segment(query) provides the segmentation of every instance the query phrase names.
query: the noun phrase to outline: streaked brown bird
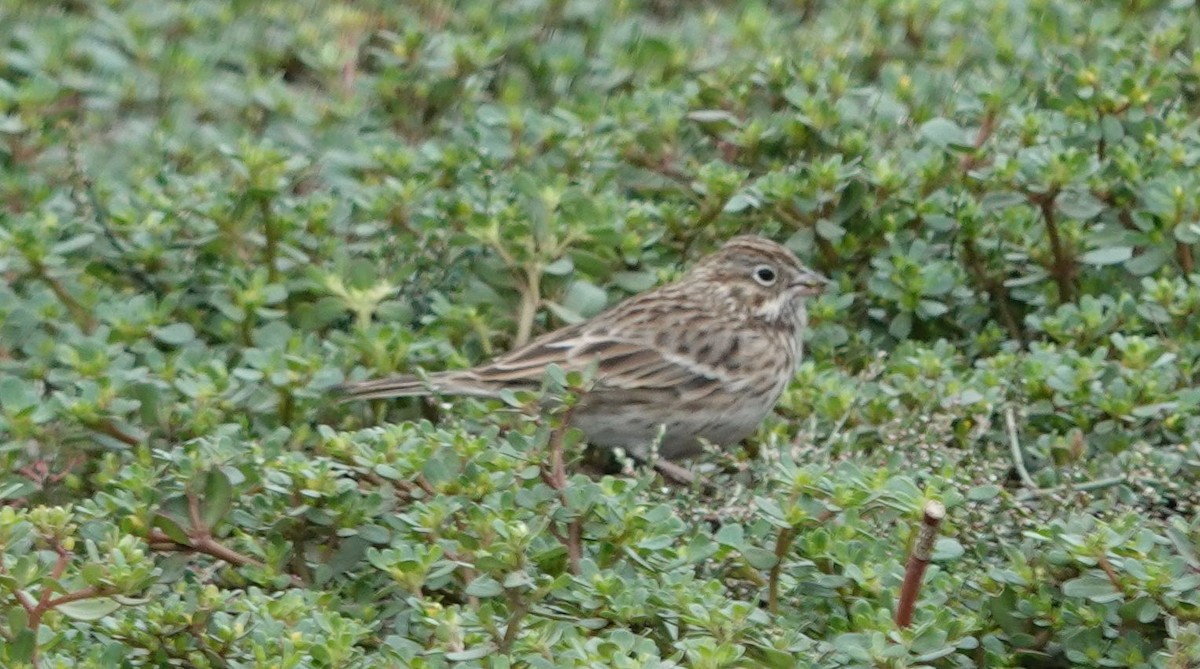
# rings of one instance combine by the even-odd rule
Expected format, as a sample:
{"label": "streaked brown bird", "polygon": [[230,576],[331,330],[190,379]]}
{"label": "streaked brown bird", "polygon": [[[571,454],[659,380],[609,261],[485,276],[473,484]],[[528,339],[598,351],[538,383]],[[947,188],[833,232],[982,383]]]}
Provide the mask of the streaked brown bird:
{"label": "streaked brown bird", "polygon": [[643,458],[662,427],[664,431],[658,455],[672,461],[698,454],[701,438],[720,445],[734,444],[752,433],[771,410],[786,387],[801,356],[800,338],[807,323],[806,300],[822,291],[829,280],[804,266],[787,248],[758,236],[737,236],[699,262],[678,281],[632,297],[590,319],[544,335],[488,363],[470,369],[433,373],[426,379],[405,375],[340,385],[345,400],[430,395],[497,397],[502,389],[536,389],[542,384],[546,367],[553,362],[568,371],[587,369],[594,364],[593,385],[574,410],[571,420],[594,446],[622,448]]}

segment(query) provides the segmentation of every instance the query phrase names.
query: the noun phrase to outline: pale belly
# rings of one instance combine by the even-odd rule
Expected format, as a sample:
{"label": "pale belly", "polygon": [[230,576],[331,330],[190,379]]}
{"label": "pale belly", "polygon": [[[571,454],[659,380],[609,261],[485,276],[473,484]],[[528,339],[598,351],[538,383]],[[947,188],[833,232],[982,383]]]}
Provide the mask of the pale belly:
{"label": "pale belly", "polygon": [[664,432],[658,451],[660,457],[671,460],[685,459],[702,453],[701,438],[720,446],[733,446],[753,433],[772,409],[783,389],[781,383],[778,388],[769,388],[760,394],[748,393],[721,408],[698,409],[693,407],[677,407],[658,405],[648,412],[645,404],[628,407],[606,407],[602,410],[593,410],[583,407],[573,417],[572,424],[582,430],[589,444],[610,448],[622,448],[637,457],[645,457],[660,430]]}

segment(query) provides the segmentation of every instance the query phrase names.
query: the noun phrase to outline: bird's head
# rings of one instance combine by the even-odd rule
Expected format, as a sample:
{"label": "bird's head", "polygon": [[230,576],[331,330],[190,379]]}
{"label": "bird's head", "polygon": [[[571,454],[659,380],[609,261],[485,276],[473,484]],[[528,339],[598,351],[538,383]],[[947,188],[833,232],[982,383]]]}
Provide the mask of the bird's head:
{"label": "bird's head", "polygon": [[804,326],[806,299],[821,293],[829,283],[829,279],[806,267],[788,248],[759,236],[745,235],[731,238],[718,251],[701,261],[689,274],[689,279],[697,283],[696,290],[711,291],[711,296],[728,307],[748,314],[776,326],[798,330]]}

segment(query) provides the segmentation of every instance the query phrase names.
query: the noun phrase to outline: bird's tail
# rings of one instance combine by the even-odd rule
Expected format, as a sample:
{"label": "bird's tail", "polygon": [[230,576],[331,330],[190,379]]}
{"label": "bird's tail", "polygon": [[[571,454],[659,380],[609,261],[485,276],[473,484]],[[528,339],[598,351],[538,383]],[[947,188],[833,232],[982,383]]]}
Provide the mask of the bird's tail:
{"label": "bird's tail", "polygon": [[334,391],[339,397],[340,402],[355,400],[362,400],[432,395],[436,394],[493,397],[497,394],[497,390],[480,383],[471,376],[469,370],[429,374],[426,379],[413,375],[400,375],[366,381],[345,383],[335,387]]}
{"label": "bird's tail", "polygon": [[399,375],[389,377],[341,384],[333,389],[340,402],[355,400],[360,400],[428,395],[437,391],[428,382],[414,375]]}

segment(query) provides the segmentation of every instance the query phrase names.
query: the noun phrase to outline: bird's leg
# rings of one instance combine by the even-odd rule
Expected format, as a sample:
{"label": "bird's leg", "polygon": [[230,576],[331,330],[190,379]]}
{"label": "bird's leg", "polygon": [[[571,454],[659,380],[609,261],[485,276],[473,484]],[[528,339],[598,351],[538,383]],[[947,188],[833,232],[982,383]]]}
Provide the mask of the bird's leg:
{"label": "bird's leg", "polygon": [[656,458],[653,463],[654,469],[662,476],[669,481],[680,485],[689,486],[693,485],[697,480],[697,476],[687,469],[673,462],[660,458]]}

